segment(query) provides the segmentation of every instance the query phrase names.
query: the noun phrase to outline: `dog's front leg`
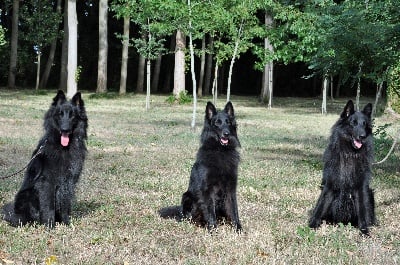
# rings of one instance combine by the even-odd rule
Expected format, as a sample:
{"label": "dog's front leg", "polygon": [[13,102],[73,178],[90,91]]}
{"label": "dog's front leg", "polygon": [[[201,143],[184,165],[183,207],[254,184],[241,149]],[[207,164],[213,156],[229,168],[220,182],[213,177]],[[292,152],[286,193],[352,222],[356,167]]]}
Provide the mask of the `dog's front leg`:
{"label": "dog's front leg", "polygon": [[324,187],[319,198],[316,206],[309,221],[309,227],[312,228],[317,228],[321,225],[323,217],[325,216],[330,207],[333,200],[333,196],[331,191]]}
{"label": "dog's front leg", "polygon": [[229,193],[225,202],[226,213],[230,216],[227,217],[232,221],[232,225],[235,227],[236,231],[236,232],[240,232],[242,229],[242,227],[239,219],[238,206],[237,202],[236,191]]}
{"label": "dog's front leg", "polygon": [[366,207],[370,206],[369,205],[369,196],[368,192],[369,191],[364,188],[360,189],[359,189],[356,195],[356,208],[358,220],[358,226],[362,234],[367,235],[369,235],[368,223],[367,222],[366,215],[367,211]]}
{"label": "dog's front leg", "polygon": [[48,181],[44,180],[39,180],[37,184],[35,186],[37,193],[38,191],[39,203],[39,218],[40,218],[39,222],[46,225],[50,228],[53,228],[55,224],[55,188],[53,184]]}
{"label": "dog's front leg", "polygon": [[203,215],[206,222],[207,228],[209,232],[217,228],[217,224],[215,208],[215,202],[214,198],[210,197],[209,198],[208,197],[204,203],[203,202],[202,209]]}

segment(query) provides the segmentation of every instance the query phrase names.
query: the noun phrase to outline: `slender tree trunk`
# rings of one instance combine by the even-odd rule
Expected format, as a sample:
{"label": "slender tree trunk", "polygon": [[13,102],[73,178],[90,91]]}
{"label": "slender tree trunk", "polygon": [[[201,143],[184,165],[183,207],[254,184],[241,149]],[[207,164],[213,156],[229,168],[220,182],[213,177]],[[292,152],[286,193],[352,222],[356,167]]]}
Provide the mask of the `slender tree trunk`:
{"label": "slender tree trunk", "polygon": [[325,75],[324,74],[323,81],[322,97],[323,96],[322,106],[321,110],[322,114],[327,114],[326,101],[327,103],[327,90],[329,82],[328,77]]}
{"label": "slender tree trunk", "polygon": [[67,72],[68,58],[68,11],[67,13],[68,7],[68,0],[66,0],[64,4],[64,13],[63,17],[64,19],[64,27],[63,31],[64,31],[62,43],[61,59],[60,68],[60,76],[59,89],[65,91],[66,91],[67,87],[67,78],[68,70]]}
{"label": "slender tree trunk", "polygon": [[215,66],[214,75],[214,79],[212,88],[213,102],[214,105],[217,105],[218,88],[218,64],[216,61]]}
{"label": "slender tree trunk", "polygon": [[[194,52],[192,36],[191,29],[192,29],[191,18],[191,4],[190,0],[188,0],[189,12],[189,45],[190,51],[191,65],[191,69],[193,93],[193,108],[192,117],[191,128],[194,129],[195,127],[196,121],[197,101],[197,95],[196,88],[197,88],[195,72],[194,63]],[[203,40],[204,42],[204,37]]]}
{"label": "slender tree trunk", "polygon": [[156,60],[154,67],[153,74],[153,78],[151,84],[151,90],[152,92],[156,92],[158,91],[159,83],[160,74],[161,68],[162,59],[162,55],[159,55]]}
{"label": "slender tree trunk", "polygon": [[[268,108],[272,108],[272,103],[273,81],[273,62],[271,61],[266,64],[264,68],[263,79],[261,93],[261,101],[265,103],[265,99],[268,99]],[[272,27],[273,21],[272,17],[268,14],[266,12],[265,17],[265,26],[268,30]],[[268,38],[264,38],[264,48],[270,52],[273,53],[273,47],[270,42]]]}
{"label": "slender tree trunk", "polygon": [[68,11],[67,9],[68,15],[68,50],[67,83],[67,97],[72,98],[77,91],[77,50],[77,38],[78,34],[77,29],[77,21],[76,4],[76,0],[68,0]]}
{"label": "slender tree trunk", "polygon": [[356,98],[356,110],[359,110],[360,95],[361,87],[361,76],[363,63],[362,61],[359,65],[359,71],[357,75],[358,77],[357,87]]}
{"label": "slender tree trunk", "polygon": [[150,59],[147,59],[147,64],[146,77],[147,75],[146,82],[146,111],[150,109],[150,90],[151,84],[150,86],[151,72],[151,63]]}
{"label": "slender tree trunk", "polygon": [[108,46],[108,39],[107,41],[108,33],[108,28],[107,24],[108,20],[108,4],[107,0],[100,0],[99,5],[99,39],[98,70],[97,89],[96,93],[103,93],[107,92],[107,68]]}
{"label": "slender tree trunk", "polygon": [[181,30],[177,30],[176,35],[176,42],[175,57],[174,78],[174,83],[173,94],[174,94],[176,98],[181,92],[185,91],[185,54],[184,50],[186,45],[185,40],[184,34]]}
{"label": "slender tree trunk", "polygon": [[15,88],[15,83],[17,71],[18,41],[18,32],[19,10],[19,0],[13,0],[12,15],[12,24],[11,41],[10,62],[9,68],[8,83],[8,88],[13,89]]}
{"label": "slender tree trunk", "polygon": [[[56,37],[52,42],[50,48],[49,55],[46,64],[45,69],[42,75],[39,86],[41,88],[45,88],[47,85],[48,80],[50,73],[54,60],[55,53],[57,45],[57,42],[58,38]],[[56,8],[56,12],[59,14],[61,14],[61,0],[57,0]],[[58,32],[58,27],[57,30]]]}
{"label": "slender tree trunk", "polygon": [[212,77],[212,66],[213,58],[212,54],[213,50],[213,38],[211,35],[209,39],[208,46],[210,51],[207,55],[206,58],[206,64],[205,79],[204,84],[203,95],[209,95],[210,93],[210,88]]}
{"label": "slender tree trunk", "polygon": [[[380,98],[382,93],[383,86],[383,82],[379,82],[381,83],[377,84],[377,90],[375,100],[375,104],[374,102],[372,114],[374,117],[376,113],[376,109]],[[373,120],[373,117],[372,118]]]}
{"label": "slender tree trunk", "polygon": [[139,55],[138,70],[137,75],[137,79],[136,92],[139,93],[143,93],[144,91],[144,80],[145,62],[145,57],[144,57],[141,55]]}
{"label": "slender tree trunk", "polygon": [[235,43],[234,51],[230,64],[228,76],[227,93],[227,102],[230,101],[231,87],[231,80],[233,68],[234,63],[238,52],[238,48],[240,43],[240,41],[242,34],[242,32],[243,20],[239,28],[238,33],[237,39]]}
{"label": "slender tree trunk", "polygon": [[201,57],[200,72],[199,79],[199,83],[197,91],[198,96],[201,97],[202,97],[203,93],[203,84],[205,68],[205,51],[206,39],[206,35],[204,35],[202,39]]}
{"label": "slender tree trunk", "polygon": [[122,95],[126,94],[127,71],[128,59],[129,38],[130,21],[130,17],[124,17],[124,23],[123,36],[122,45],[123,43],[122,52],[121,70],[120,79],[120,83],[119,94]]}
{"label": "slender tree trunk", "polygon": [[39,87],[40,72],[41,60],[41,52],[39,49],[37,56],[37,68],[36,81],[35,90],[38,91]]}

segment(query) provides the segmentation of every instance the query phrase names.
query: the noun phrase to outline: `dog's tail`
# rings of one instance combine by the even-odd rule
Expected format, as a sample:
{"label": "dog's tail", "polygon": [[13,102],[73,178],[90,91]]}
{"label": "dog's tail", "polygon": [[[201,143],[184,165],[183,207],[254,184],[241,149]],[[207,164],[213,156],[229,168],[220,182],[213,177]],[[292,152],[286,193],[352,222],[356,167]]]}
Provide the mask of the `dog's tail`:
{"label": "dog's tail", "polygon": [[182,208],[181,206],[170,206],[159,209],[159,213],[160,217],[167,219],[174,219],[177,221],[182,221],[183,217]]}
{"label": "dog's tail", "polygon": [[10,203],[8,203],[3,206],[1,215],[4,220],[8,222],[11,226],[17,227],[26,222],[24,217],[20,215],[15,213],[14,209],[14,205],[11,201]]}

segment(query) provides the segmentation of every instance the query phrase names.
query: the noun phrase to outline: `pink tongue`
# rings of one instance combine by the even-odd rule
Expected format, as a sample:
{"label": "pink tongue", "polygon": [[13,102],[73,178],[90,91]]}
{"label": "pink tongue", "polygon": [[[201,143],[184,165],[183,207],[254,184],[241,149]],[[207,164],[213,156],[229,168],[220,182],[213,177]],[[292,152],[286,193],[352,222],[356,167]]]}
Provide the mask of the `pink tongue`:
{"label": "pink tongue", "polygon": [[222,139],[220,140],[222,144],[226,144],[224,145],[228,144],[229,140],[227,139],[220,138]]}
{"label": "pink tongue", "polygon": [[65,147],[68,146],[69,142],[69,137],[67,133],[62,133],[61,138],[61,145]]}
{"label": "pink tongue", "polygon": [[358,149],[362,147],[362,145],[361,141],[356,140],[352,141],[354,142],[354,144],[356,147]]}

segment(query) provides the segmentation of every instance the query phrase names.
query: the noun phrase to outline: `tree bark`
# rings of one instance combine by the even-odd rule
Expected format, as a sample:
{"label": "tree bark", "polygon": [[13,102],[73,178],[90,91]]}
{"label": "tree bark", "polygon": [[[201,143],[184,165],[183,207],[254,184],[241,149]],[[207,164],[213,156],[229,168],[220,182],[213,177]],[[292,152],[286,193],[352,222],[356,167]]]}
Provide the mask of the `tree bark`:
{"label": "tree bark", "polygon": [[145,62],[145,57],[144,57],[141,55],[139,55],[138,70],[137,75],[137,79],[136,92],[139,93],[143,93],[144,91],[144,80]]}
{"label": "tree bark", "polygon": [[323,97],[322,106],[321,110],[322,114],[327,114],[326,102],[327,100],[327,90],[329,83],[328,77],[325,75],[323,79],[323,84],[322,95]]}
{"label": "tree bark", "polygon": [[63,14],[64,22],[64,30],[63,28],[64,33],[62,43],[61,59],[60,68],[60,76],[59,89],[65,91],[67,88],[67,79],[68,71],[67,72],[68,59],[68,11],[67,13],[68,7],[68,1],[66,0],[64,4],[64,16]]}
{"label": "tree bark", "polygon": [[8,88],[13,89],[15,88],[15,83],[17,71],[18,41],[18,32],[19,10],[19,0],[13,0],[12,23],[11,42],[10,63],[9,67],[8,84]]}
{"label": "tree bark", "polygon": [[174,75],[174,83],[173,94],[177,97],[181,92],[185,91],[185,51],[184,53],[185,45],[185,38],[183,32],[177,29],[176,38],[175,60]]}
{"label": "tree bark", "polygon": [[120,83],[119,94],[122,95],[126,94],[127,71],[128,59],[129,38],[130,21],[130,17],[124,17],[124,23],[123,36],[122,45],[123,43],[122,52],[121,70],[120,79]]}
{"label": "tree bark", "polygon": [[[47,85],[48,80],[50,73],[54,60],[55,53],[57,45],[57,37],[52,41],[51,45],[47,62],[46,63],[45,69],[42,75],[39,86],[41,88],[45,88]],[[56,9],[56,11],[59,15],[61,12],[61,0],[57,0]],[[57,30],[58,32],[58,27]]]}
{"label": "tree bark", "polygon": [[[268,108],[272,108],[273,83],[273,61],[266,63],[264,69],[261,93],[261,101],[264,102],[266,98],[268,101]],[[270,15],[266,13],[265,16],[265,26],[268,30],[269,29],[271,28],[273,24],[273,20],[271,16]],[[264,38],[264,48],[270,52],[273,53],[273,47],[270,42],[268,38]]]}
{"label": "tree bark", "polygon": [[108,30],[107,26],[108,16],[108,4],[107,0],[100,0],[99,5],[99,39],[98,70],[97,89],[96,93],[103,93],[107,92],[107,68],[108,46],[108,42],[107,38]]}
{"label": "tree bark", "polygon": [[77,28],[77,21],[76,4],[76,0],[68,0],[68,11],[67,9],[68,15],[68,53],[67,76],[67,95],[70,99],[74,96],[77,91],[77,33],[78,35]]}
{"label": "tree bark", "polygon": [[210,51],[207,55],[206,58],[206,62],[205,79],[204,84],[203,95],[209,95],[210,93],[210,87],[212,79],[212,71],[213,55],[212,57],[213,49],[213,38],[211,35],[209,38],[208,46]]}
{"label": "tree bark", "polygon": [[203,93],[203,86],[205,67],[205,62],[206,58],[205,54],[206,36],[204,35],[202,39],[201,56],[200,72],[199,77],[199,83],[197,91],[197,95],[200,97],[202,97]]}
{"label": "tree bark", "polygon": [[35,90],[37,91],[39,87],[40,70],[41,62],[41,52],[39,49],[37,56],[37,68],[36,81]]}
{"label": "tree bark", "polygon": [[151,90],[152,92],[156,92],[158,91],[159,83],[160,74],[161,68],[162,59],[162,55],[159,55],[156,60],[153,72],[153,77],[151,85]]}

